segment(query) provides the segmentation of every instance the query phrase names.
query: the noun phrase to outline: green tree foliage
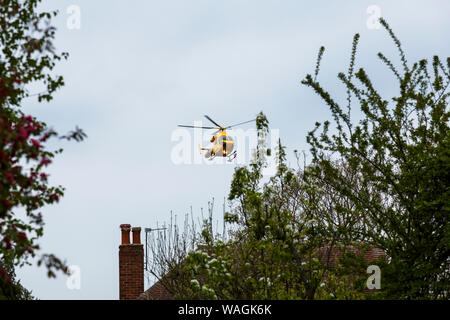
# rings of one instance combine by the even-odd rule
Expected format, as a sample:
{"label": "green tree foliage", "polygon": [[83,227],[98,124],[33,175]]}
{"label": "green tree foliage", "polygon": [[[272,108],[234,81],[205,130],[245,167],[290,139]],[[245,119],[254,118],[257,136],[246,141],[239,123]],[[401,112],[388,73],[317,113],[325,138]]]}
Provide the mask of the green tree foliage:
{"label": "green tree foliage", "polygon": [[[171,263],[167,273],[158,275],[164,285],[176,298],[201,299],[352,299],[366,297],[362,280],[368,278],[365,273],[367,262],[360,255],[342,245],[334,228],[350,220],[342,215],[336,215],[332,203],[337,202],[337,194],[332,194],[312,183],[312,176],[306,180],[305,170],[287,168],[284,147],[279,143],[276,153],[278,160],[277,171],[275,175],[265,182],[261,172],[266,165],[268,121],[262,113],[257,117],[258,143],[253,160],[249,166],[236,168],[231,185],[229,197],[232,209],[223,217],[229,232],[227,238],[213,232],[211,219],[205,219],[201,231],[194,241],[191,251],[185,252]],[[338,259],[333,256],[337,247],[345,259]],[[186,248],[186,245],[173,245],[173,248]],[[353,248],[359,247],[358,243],[353,243]]]}
{"label": "green tree foliage", "polygon": [[1,272],[6,273],[2,276],[8,280],[4,281],[0,281],[0,300],[4,300],[13,298],[17,300],[32,300],[36,299],[32,296],[32,292],[23,287],[19,280],[16,279],[14,268],[11,264],[9,264],[3,259],[0,263]]}
{"label": "green tree foliage", "polygon": [[[312,161],[300,165],[300,156],[296,153],[299,168],[290,168],[286,163],[286,153],[280,141],[275,154],[278,160],[276,174],[269,178],[261,176],[266,165],[268,122],[262,112],[257,119],[258,143],[253,160],[248,166],[236,167],[229,192],[230,210],[223,216],[229,231],[228,238],[213,234],[210,220],[205,220],[201,231],[191,242],[190,250],[184,250],[162,276],[170,275],[164,285],[176,298],[218,299],[448,299],[450,270],[449,182],[450,162],[448,88],[450,81],[450,58],[445,66],[438,57],[434,57],[430,67],[425,59],[409,66],[399,42],[385,21],[380,20],[399,50],[402,72],[380,52],[378,56],[398,80],[399,95],[389,100],[383,99],[362,68],[355,72],[355,60],[359,35],[355,35],[348,71],[337,76],[346,86],[347,96],[343,109],[317,81],[324,49],[320,48],[314,75],[307,75],[302,83],[312,88],[326,103],[331,111],[333,122],[318,123],[306,138],[311,146]],[[367,267],[373,264],[381,268],[381,290],[368,292],[366,282],[368,278]],[[359,122],[352,121],[352,104],[356,101],[360,109]],[[376,249],[384,251],[385,255],[374,261],[368,253]]]}
{"label": "green tree foliage", "polygon": [[[379,53],[378,57],[392,72],[398,83],[398,95],[390,99],[383,98],[362,67],[355,72],[355,58],[359,36],[355,35],[348,73],[339,73],[338,77],[347,89],[347,100],[344,107],[332,98],[317,80],[321,59],[324,49],[320,49],[315,74],[306,76],[302,83],[313,89],[326,103],[332,113],[334,128],[329,121],[317,125],[307,136],[313,158],[311,175],[323,185],[353,204],[349,212],[360,224],[346,226],[339,231],[348,238],[366,242],[385,250],[391,261],[381,271],[385,297],[405,299],[428,299],[449,298],[450,288],[450,153],[448,91],[450,80],[450,57],[445,64],[435,55],[430,65],[425,59],[409,64],[398,40],[386,22],[381,18],[382,24],[398,48],[401,65],[400,71],[384,54]],[[359,122],[352,121],[351,109],[354,98],[362,114]],[[336,160],[345,165],[346,170],[341,170],[336,164]]]}
{"label": "green tree foliage", "polygon": [[[43,234],[43,218],[39,210],[46,205],[57,203],[64,192],[63,186],[54,187],[48,185],[48,175],[45,171],[54,156],[63,150],[51,151],[45,148],[46,140],[59,135],[44,123],[31,116],[25,114],[19,109],[25,98],[37,98],[37,102],[50,101],[55,91],[64,85],[62,76],[55,75],[52,71],[57,61],[68,57],[67,53],[57,54],[52,44],[55,34],[55,29],[51,24],[51,19],[57,12],[37,12],[37,7],[41,0],[0,0],[0,179],[0,258],[2,263],[0,267],[0,281],[3,289],[15,282],[10,278],[14,276],[14,267],[21,266],[28,262],[30,257],[35,257],[39,248],[37,241]],[[52,254],[41,254],[37,264],[44,264],[47,268],[49,277],[54,277],[57,270],[67,271],[65,264]],[[60,138],[82,140],[86,135],[79,128]],[[5,296],[9,293],[14,294],[8,298],[22,298],[22,295],[14,295],[15,290],[2,290]],[[29,89],[31,85],[35,88],[44,87],[41,93],[30,93]]]}

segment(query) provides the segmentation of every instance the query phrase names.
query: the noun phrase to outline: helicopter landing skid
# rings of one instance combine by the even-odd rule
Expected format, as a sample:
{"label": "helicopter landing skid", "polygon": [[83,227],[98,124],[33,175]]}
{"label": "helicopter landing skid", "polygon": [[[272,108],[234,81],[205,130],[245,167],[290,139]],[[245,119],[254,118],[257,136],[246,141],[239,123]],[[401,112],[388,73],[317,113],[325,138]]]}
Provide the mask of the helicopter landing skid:
{"label": "helicopter landing skid", "polygon": [[232,152],[229,156],[228,154],[228,162],[230,162],[236,158],[237,154],[237,152],[236,151]]}

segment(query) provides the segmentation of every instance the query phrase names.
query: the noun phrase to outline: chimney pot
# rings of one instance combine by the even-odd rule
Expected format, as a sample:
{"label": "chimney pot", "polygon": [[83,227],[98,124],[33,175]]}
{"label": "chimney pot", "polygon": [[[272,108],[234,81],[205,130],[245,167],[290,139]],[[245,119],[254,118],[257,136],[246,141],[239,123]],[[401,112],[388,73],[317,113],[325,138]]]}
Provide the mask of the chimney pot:
{"label": "chimney pot", "polygon": [[130,231],[131,225],[129,224],[121,224],[120,226],[122,233],[122,245],[126,244],[130,244]]}
{"label": "chimney pot", "polygon": [[133,236],[133,244],[141,244],[140,237],[141,228],[139,227],[134,227],[130,230],[132,230]]}

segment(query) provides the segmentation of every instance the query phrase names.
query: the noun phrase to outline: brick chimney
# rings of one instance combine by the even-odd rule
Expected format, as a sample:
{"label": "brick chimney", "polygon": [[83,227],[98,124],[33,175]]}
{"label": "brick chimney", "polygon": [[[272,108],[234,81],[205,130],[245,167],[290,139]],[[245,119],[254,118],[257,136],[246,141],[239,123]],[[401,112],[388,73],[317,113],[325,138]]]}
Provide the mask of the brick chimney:
{"label": "brick chimney", "polygon": [[[122,236],[122,241],[119,247],[119,296],[120,300],[133,300],[138,298],[144,291],[144,250],[140,240],[140,235],[141,227],[135,227],[131,228],[131,225],[127,224],[120,225]],[[134,243],[130,243],[130,229],[133,234],[132,238]]]}

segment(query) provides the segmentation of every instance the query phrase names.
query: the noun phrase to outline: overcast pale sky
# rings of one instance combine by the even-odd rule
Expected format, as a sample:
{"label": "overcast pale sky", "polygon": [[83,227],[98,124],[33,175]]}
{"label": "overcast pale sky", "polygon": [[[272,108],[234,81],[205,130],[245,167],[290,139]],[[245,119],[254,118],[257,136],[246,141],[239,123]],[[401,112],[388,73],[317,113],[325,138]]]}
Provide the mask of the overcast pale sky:
{"label": "overcast pale sky", "polygon": [[[129,223],[133,226],[150,227],[169,219],[171,210],[182,217],[192,205],[196,214],[215,196],[217,213],[227,194],[235,165],[174,164],[170,155],[176,144],[171,137],[178,124],[192,124],[206,114],[224,124],[231,124],[251,119],[261,110],[267,115],[271,127],[277,129],[290,154],[295,149],[308,151],[305,136],[315,122],[331,118],[323,102],[309,89],[299,84],[305,75],[314,71],[316,55],[320,46],[325,45],[326,49],[319,79],[337,96],[342,96],[343,88],[337,79],[337,73],[347,69],[353,34],[359,32],[361,36],[356,67],[364,66],[373,78],[375,85],[391,97],[395,92],[395,82],[375,55],[382,50],[398,65],[395,47],[384,30],[373,28],[372,19],[377,10],[386,18],[401,41],[410,62],[438,55],[445,59],[450,53],[450,2],[434,0],[355,1],[246,0],[88,1],[46,0],[43,8],[60,10],[60,15],[53,21],[58,29],[56,49],[70,52],[69,60],[58,65],[57,71],[65,77],[66,86],[58,92],[51,103],[41,105],[29,100],[24,109],[64,133],[78,125],[89,135],[88,139],[81,143],[57,141],[54,146],[62,145],[65,150],[50,167],[51,183],[66,186],[66,195],[58,205],[44,208],[45,234],[41,242],[42,251],[56,254],[81,269],[81,288],[73,291],[66,286],[67,276],[49,280],[43,268],[25,267],[17,272],[22,283],[41,299],[118,299],[118,247],[120,243],[120,223]],[[70,29],[66,22],[72,15],[66,11],[73,4],[80,9],[80,29]]]}

